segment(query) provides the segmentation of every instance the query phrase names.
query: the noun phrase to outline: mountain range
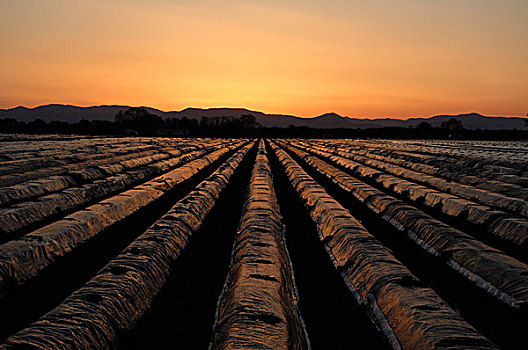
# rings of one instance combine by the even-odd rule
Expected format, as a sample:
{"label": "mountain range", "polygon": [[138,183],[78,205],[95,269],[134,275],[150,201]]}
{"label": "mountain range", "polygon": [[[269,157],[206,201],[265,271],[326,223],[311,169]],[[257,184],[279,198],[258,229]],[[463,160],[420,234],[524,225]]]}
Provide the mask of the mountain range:
{"label": "mountain range", "polygon": [[[227,116],[237,117],[250,114],[256,117],[257,122],[266,127],[287,127],[291,125],[318,128],[365,128],[388,127],[407,127],[417,125],[421,122],[427,122],[436,127],[440,126],[442,122],[452,118],[460,120],[466,129],[487,129],[491,130],[508,129],[523,129],[525,125],[525,118],[510,117],[485,116],[478,113],[471,113],[455,115],[439,115],[430,117],[402,119],[384,118],[367,119],[346,117],[335,113],[328,113],[310,118],[303,118],[291,115],[271,114],[240,108],[211,108],[207,109],[195,108],[187,108],[180,111],[163,111],[149,107],[144,107],[151,113],[158,115],[164,118],[188,118],[201,119],[203,115],[208,117]],[[9,109],[0,109],[0,118],[14,118],[19,121],[29,122],[38,119],[49,121],[77,122],[83,119],[90,120],[102,120],[113,121],[117,111],[126,110],[130,106],[108,105],[85,107],[57,104],[50,104],[33,108],[29,108],[21,106]]]}

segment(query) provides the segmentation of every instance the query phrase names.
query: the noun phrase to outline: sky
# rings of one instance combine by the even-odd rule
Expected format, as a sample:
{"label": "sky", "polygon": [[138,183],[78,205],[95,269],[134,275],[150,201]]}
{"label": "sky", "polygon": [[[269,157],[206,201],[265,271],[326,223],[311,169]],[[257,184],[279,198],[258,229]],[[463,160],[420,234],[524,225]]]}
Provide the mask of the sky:
{"label": "sky", "polygon": [[0,0],[0,108],[60,103],[84,106],[111,104],[154,107],[164,110],[180,110],[187,107],[241,107],[271,113],[290,114],[309,117],[331,112],[352,117],[407,117],[476,111],[488,115],[525,116],[528,111],[528,1],[524,0],[214,0]]}

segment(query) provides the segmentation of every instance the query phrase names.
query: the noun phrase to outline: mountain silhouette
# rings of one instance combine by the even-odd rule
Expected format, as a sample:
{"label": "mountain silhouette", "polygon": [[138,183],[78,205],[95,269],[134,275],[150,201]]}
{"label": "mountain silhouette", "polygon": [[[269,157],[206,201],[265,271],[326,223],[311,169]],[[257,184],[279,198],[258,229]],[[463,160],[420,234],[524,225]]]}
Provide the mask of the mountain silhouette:
{"label": "mountain silhouette", "polygon": [[[353,118],[342,116],[336,113],[328,113],[310,118],[303,118],[291,115],[269,114],[242,108],[187,108],[180,111],[171,111],[167,112],[149,107],[142,107],[147,109],[150,113],[158,115],[164,118],[185,118],[200,119],[204,116],[209,117],[231,116],[238,117],[249,114],[255,116],[257,122],[266,127],[287,127],[291,125],[318,128],[365,128],[388,127],[404,127],[415,126],[422,122],[427,122],[436,127],[440,126],[445,121],[452,118],[460,120],[466,129],[487,129],[491,130],[508,129],[523,129],[525,118],[485,116],[478,113],[471,113],[455,115],[439,115],[431,117],[411,118],[405,120],[389,118],[377,118],[373,119]],[[39,118],[45,121],[54,121],[77,122],[83,119],[90,120],[102,120],[113,121],[116,113],[121,110],[126,110],[130,106],[116,105],[106,105],[85,107],[57,104],[50,104],[33,108],[29,108],[21,106],[9,109],[0,109],[0,118],[13,118],[19,121],[29,122]]]}

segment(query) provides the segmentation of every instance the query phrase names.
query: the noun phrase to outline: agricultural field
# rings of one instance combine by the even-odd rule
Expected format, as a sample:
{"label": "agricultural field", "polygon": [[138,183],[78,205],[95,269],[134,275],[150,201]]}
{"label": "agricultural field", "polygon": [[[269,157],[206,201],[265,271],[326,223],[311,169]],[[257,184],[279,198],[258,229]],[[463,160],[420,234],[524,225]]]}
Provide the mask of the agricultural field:
{"label": "agricultural field", "polygon": [[528,142],[275,139],[113,138],[40,137],[0,135],[0,349],[151,349],[164,348],[199,349],[517,349],[525,347],[528,322]]}

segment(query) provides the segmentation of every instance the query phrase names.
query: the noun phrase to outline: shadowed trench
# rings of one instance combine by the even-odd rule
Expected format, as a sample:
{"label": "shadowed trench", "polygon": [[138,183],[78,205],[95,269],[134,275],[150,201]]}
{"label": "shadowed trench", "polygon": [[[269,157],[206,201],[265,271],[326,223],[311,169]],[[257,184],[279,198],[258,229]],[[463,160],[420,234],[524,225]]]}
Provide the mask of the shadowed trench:
{"label": "shadowed trench", "polygon": [[119,339],[118,348],[125,349],[159,349],[163,348],[206,349],[211,339],[217,302],[229,267],[233,242],[240,218],[252,169],[257,154],[254,146],[242,162],[201,227],[192,237],[187,246],[173,265],[171,275],[162,289],[154,299],[151,306],[134,328]]}
{"label": "shadowed trench", "polygon": [[[336,200],[362,223],[365,228],[382,243],[422,281],[432,288],[454,309],[480,332],[497,344],[506,349],[517,349],[522,340],[528,326],[525,309],[511,309],[450,268],[443,262],[425,251],[406,235],[387,222],[356,199],[352,194],[345,191],[325,176],[318,172],[293,152],[287,152],[290,156]],[[345,168],[337,166],[341,171],[348,172]]]}
{"label": "shadowed trench", "polygon": [[386,349],[390,348],[384,337],[375,327],[367,315],[365,310],[358,305],[339,273],[334,267],[317,233],[317,229],[310,216],[279,164],[272,150],[268,147],[274,183],[283,221],[286,227],[286,243],[291,258],[300,301],[299,302],[300,310],[305,322],[309,338],[313,349],[346,349],[357,348]]}
{"label": "shadowed trench", "polygon": [[[156,201],[140,209],[123,220],[114,224],[94,237],[59,259],[36,276],[21,286],[14,286],[10,294],[0,300],[0,341],[35,322],[47,312],[53,309],[72,293],[82,286],[113,258],[173,206],[176,202],[184,197],[202,181],[215,171],[234,151],[230,151],[195,175],[179,184]],[[34,294],[38,290],[38,297]]]}

